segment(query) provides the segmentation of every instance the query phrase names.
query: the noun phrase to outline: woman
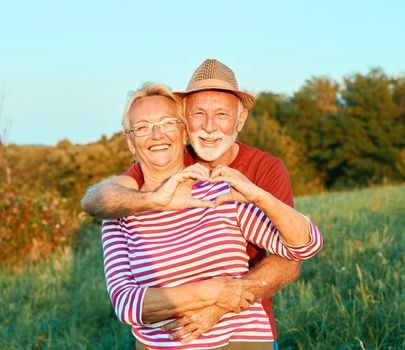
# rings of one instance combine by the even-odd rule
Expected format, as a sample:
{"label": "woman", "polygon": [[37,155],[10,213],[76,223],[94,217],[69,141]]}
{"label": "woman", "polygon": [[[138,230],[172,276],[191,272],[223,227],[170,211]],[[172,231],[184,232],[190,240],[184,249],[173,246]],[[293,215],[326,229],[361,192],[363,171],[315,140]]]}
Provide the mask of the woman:
{"label": "woman", "polygon": [[[205,201],[207,207],[161,212],[151,210],[116,220],[104,221],[103,226],[103,243],[105,272],[108,290],[117,316],[121,321],[132,325],[133,335],[148,349],[167,349],[216,348],[250,341],[249,348],[272,343],[273,339],[268,318],[261,304],[253,301],[253,294],[248,291],[262,282],[237,278],[248,272],[247,240],[271,252],[289,259],[300,260],[311,257],[321,248],[322,240],[319,231],[311,222],[293,209],[285,206],[286,215],[293,224],[276,228],[266,216],[274,202],[269,200],[269,195],[226,167],[217,168],[210,174],[208,170],[199,164],[184,169],[183,160],[184,148],[187,138],[180,102],[163,86],[147,85],[136,93],[127,104],[123,122],[129,148],[138,158],[144,178],[143,191],[154,191],[162,185],[170,188],[181,186],[190,191],[194,197]],[[160,327],[183,313],[209,305],[216,305],[229,311],[213,328],[189,344],[170,339],[171,331],[165,331]],[[251,204],[229,201],[222,203],[222,199],[230,193],[240,201],[259,198],[260,209]]]}

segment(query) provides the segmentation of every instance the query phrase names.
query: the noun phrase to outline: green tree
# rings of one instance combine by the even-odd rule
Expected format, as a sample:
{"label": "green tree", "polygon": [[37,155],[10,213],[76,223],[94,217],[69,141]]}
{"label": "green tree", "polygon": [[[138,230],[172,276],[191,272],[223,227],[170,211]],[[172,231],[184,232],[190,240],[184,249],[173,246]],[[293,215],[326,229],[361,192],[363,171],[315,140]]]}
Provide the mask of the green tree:
{"label": "green tree", "polygon": [[404,180],[405,176],[405,76],[393,80],[394,89],[393,90],[396,109],[397,125],[397,130],[396,128],[398,134],[397,139],[400,140],[399,148],[400,148],[401,167],[402,169],[401,176]]}
{"label": "green tree", "polygon": [[293,186],[294,194],[297,195],[319,192],[322,188],[318,178],[308,178],[308,164],[303,156],[302,149],[299,144],[292,139],[285,130],[275,118],[270,117],[269,113],[265,111],[262,115],[254,115],[248,118],[243,129],[238,138],[242,142],[267,152],[282,159],[286,166],[289,172]]}
{"label": "green tree", "polygon": [[306,81],[305,85],[295,93],[288,103],[288,107],[285,103],[283,107],[279,109],[280,114],[279,118],[288,131],[289,135],[298,143],[302,149],[303,156],[308,164],[305,169],[307,179],[316,179],[323,184],[328,184],[328,162],[333,152],[335,141],[330,131],[334,126],[336,116],[338,108],[338,100],[337,100],[339,85],[334,81],[325,77],[320,78],[312,78]]}
{"label": "green tree", "polygon": [[339,186],[367,185],[371,183],[379,183],[388,179],[397,180],[401,178],[402,167],[400,156],[401,145],[403,145],[403,131],[400,126],[393,91],[393,83],[381,69],[372,69],[367,75],[357,74],[351,75],[344,78],[344,88],[342,92],[343,103],[339,115],[338,127],[344,131],[344,139],[340,147],[336,150],[335,159],[330,165],[331,169],[332,183]]}

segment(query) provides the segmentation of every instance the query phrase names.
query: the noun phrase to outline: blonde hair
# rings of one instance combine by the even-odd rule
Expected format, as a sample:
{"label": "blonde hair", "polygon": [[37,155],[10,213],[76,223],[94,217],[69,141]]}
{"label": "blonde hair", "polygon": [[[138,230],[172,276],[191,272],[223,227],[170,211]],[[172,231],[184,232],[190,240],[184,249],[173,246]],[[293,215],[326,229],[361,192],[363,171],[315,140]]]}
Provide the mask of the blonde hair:
{"label": "blonde hair", "polygon": [[178,119],[182,121],[185,125],[186,122],[183,111],[182,101],[179,97],[175,96],[167,86],[160,84],[152,84],[154,83],[146,83],[139,89],[130,95],[131,96],[128,101],[125,108],[122,121],[124,132],[131,128],[131,124],[129,116],[129,112],[134,103],[139,100],[145,97],[156,96],[162,96],[174,101],[177,105]]}

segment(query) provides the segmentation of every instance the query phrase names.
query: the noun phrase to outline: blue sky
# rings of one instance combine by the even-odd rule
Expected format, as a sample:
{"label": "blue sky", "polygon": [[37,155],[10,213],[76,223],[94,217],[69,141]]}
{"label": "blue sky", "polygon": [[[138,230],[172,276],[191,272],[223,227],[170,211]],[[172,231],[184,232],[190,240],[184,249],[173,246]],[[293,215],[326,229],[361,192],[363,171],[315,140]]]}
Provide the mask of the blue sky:
{"label": "blue sky", "polygon": [[370,67],[382,67],[387,74],[394,76],[405,75],[405,1],[365,1],[361,0],[323,1],[318,0],[296,1],[236,1],[141,1],[6,1],[0,0],[0,128],[9,125],[9,135],[6,141],[21,144],[43,144],[52,145],[65,138],[77,143],[85,143],[98,140],[104,132],[108,137],[121,129],[120,122],[128,91],[137,89],[146,81],[161,82],[176,90],[183,90],[195,68],[206,58],[217,58],[232,68],[236,73],[240,87],[255,93],[263,91],[291,94],[302,86],[312,76],[329,76],[339,80],[345,75],[357,72],[366,73]]}

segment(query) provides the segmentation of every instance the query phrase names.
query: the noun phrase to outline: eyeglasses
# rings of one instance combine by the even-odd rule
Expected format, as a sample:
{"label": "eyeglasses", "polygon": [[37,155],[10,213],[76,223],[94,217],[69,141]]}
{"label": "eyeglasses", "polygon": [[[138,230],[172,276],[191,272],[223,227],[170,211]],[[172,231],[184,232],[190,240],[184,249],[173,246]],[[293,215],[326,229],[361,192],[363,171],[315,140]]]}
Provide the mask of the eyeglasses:
{"label": "eyeglasses", "polygon": [[162,133],[167,133],[175,131],[178,123],[183,123],[179,119],[172,117],[174,118],[165,118],[156,123],[141,122],[133,125],[131,128],[125,131],[126,134],[129,134],[130,132],[134,132],[134,135],[138,137],[147,136],[152,134],[154,127],[157,126]]}

